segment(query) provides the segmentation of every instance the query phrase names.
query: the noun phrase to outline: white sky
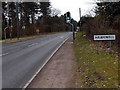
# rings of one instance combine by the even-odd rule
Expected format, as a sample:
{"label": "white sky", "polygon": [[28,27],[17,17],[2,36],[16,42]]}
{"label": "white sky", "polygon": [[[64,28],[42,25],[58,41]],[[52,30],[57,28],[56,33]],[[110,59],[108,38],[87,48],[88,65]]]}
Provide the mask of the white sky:
{"label": "white sky", "polygon": [[94,0],[50,0],[51,4],[54,8],[58,9],[62,12],[60,13],[63,14],[67,12],[68,11],[72,12],[71,13],[71,17],[78,21],[79,21],[79,8],[81,8],[81,13],[82,15],[89,14],[90,10],[96,5]]}

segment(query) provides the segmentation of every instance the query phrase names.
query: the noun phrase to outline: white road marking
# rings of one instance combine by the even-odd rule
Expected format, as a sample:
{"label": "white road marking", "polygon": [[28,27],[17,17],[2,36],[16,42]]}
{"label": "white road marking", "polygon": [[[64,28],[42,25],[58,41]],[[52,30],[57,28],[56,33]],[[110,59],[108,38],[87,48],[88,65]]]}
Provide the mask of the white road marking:
{"label": "white road marking", "polygon": [[60,36],[60,38],[64,38],[64,36]]}
{"label": "white road marking", "polygon": [[51,40],[49,40],[41,44],[37,43],[34,43],[27,46],[30,47],[34,45],[39,44],[39,47],[43,46],[48,43],[54,40],[58,39],[59,38],[54,38]]}
{"label": "white road marking", "polygon": [[3,53],[5,54],[1,54],[0,57],[3,56],[5,56],[9,54],[10,53]]}
{"label": "white road marking", "polygon": [[68,39],[69,37],[63,41],[58,47],[54,52],[53,50],[53,52],[48,58],[44,64],[43,64],[41,68],[39,68],[39,69],[33,76],[25,85],[22,90],[26,90],[26,89],[34,79],[43,68],[49,61],[53,56],[60,48]]}
{"label": "white road marking", "polygon": [[35,43],[28,45],[28,47],[30,47],[38,44],[39,43]]}

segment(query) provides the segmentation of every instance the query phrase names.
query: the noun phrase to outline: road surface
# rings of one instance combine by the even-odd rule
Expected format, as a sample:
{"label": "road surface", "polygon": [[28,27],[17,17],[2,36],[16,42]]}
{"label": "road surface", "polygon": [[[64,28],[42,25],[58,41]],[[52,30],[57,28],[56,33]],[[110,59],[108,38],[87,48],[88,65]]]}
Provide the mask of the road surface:
{"label": "road surface", "polygon": [[29,90],[29,88],[75,88],[76,86],[75,87],[76,81],[76,67],[77,69],[76,64],[73,50],[72,46],[73,48],[73,42],[72,37],[68,39],[62,46],[54,55],[50,60],[51,61],[47,63],[41,71],[36,77],[29,85],[27,90]]}
{"label": "road surface", "polygon": [[0,55],[2,58],[2,78],[3,88],[23,88],[26,83],[30,80],[35,73],[45,62],[60,44],[72,34],[71,32],[66,32],[68,33],[60,33],[52,35],[43,36],[38,38],[33,39],[20,42],[14,43],[9,43],[3,44],[2,51],[2,55]]}

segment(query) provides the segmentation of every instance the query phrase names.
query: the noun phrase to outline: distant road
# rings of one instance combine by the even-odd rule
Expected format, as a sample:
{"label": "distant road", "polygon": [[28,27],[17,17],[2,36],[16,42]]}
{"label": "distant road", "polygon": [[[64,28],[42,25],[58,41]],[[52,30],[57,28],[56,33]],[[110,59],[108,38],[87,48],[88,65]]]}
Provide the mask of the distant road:
{"label": "distant road", "polygon": [[23,88],[25,84],[29,81],[38,69],[44,64],[47,59],[64,40],[71,36],[72,33],[70,32],[66,32],[68,33],[61,33],[50,35],[44,36],[37,38],[29,40],[25,40],[21,42],[11,43],[4,43],[2,49],[2,55],[0,55],[1,58],[2,56],[2,70],[3,88]]}

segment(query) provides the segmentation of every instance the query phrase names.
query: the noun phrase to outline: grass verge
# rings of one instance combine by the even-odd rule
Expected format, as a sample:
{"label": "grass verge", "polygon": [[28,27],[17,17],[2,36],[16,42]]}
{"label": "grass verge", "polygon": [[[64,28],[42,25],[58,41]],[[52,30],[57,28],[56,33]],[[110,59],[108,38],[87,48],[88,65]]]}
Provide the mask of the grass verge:
{"label": "grass verge", "polygon": [[59,32],[54,32],[50,33],[44,33],[36,35],[28,36],[18,38],[20,39],[16,38],[9,39],[11,38],[9,38],[5,40],[0,40],[1,43],[8,42],[14,42],[22,40],[26,40],[30,39],[35,38],[46,35],[51,35],[57,33],[61,33]]}
{"label": "grass verge", "polygon": [[[74,45],[74,51],[76,59],[77,65],[77,71],[78,75],[77,80],[77,87],[88,88],[118,88],[118,57],[117,55],[109,54],[109,52],[106,52],[101,49],[99,50],[99,54],[96,53],[96,46],[94,42],[91,42],[84,37],[84,35],[80,32],[78,32],[76,36],[76,39]],[[80,85],[79,83],[80,81]]]}

